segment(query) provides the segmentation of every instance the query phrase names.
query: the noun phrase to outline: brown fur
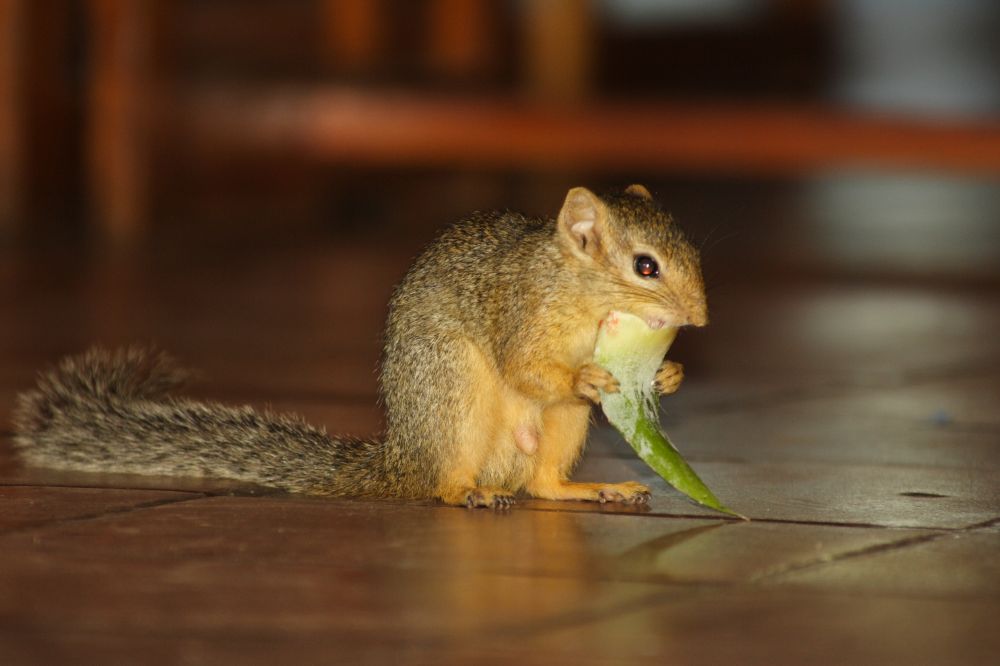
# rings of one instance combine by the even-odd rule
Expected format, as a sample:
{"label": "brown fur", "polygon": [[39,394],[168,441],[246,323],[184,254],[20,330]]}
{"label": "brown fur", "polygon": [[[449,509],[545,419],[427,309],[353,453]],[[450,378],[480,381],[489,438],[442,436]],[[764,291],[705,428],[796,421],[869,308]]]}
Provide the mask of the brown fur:
{"label": "brown fur", "polygon": [[[20,395],[14,417],[17,448],[30,463],[69,469],[237,478],[298,492],[331,495],[416,498],[437,497],[448,503],[476,506],[507,506],[519,490],[541,498],[642,502],[649,491],[638,484],[579,484],[568,481],[585,443],[591,402],[598,400],[598,389],[617,390],[614,378],[591,362],[599,323],[613,308],[676,324],[705,325],[707,314],[698,256],[671,218],[655,205],[645,188],[633,185],[623,193],[599,198],[581,187],[570,191],[557,220],[532,219],[515,213],[477,213],[445,230],[416,261],[392,296],[379,382],[388,420],[384,441],[335,440],[297,418],[169,397],[185,376],[167,357],[134,349],[115,352],[93,351],[66,361],[42,377],[36,389]],[[662,269],[659,280],[640,279],[632,269],[635,254],[654,256]],[[667,363],[657,379],[662,391],[674,391],[681,378],[679,365]]]}

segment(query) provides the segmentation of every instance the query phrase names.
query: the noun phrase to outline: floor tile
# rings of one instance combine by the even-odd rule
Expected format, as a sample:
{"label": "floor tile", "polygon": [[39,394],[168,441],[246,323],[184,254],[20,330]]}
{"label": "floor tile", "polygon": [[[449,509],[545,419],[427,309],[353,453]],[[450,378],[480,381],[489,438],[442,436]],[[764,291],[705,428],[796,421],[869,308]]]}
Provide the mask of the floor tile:
{"label": "floor tile", "polygon": [[[12,654],[61,657],[76,648],[84,661],[115,655],[115,646],[162,645],[160,654],[232,658],[297,654],[296,644],[315,650],[344,641],[344,654],[363,660],[397,654],[458,664],[476,652],[533,663],[596,663],[626,659],[656,659],[680,651],[715,650],[711,637],[719,619],[706,617],[701,632],[680,631],[672,642],[664,634],[672,624],[646,618],[665,605],[689,608],[669,617],[709,616],[704,598],[768,573],[919,535],[907,531],[815,526],[753,524],[518,509],[508,513],[388,503],[273,498],[211,498],[142,510],[100,521],[57,524],[28,533],[0,536],[0,656],[11,636]],[[746,622],[776,607],[786,615],[802,615],[806,598],[780,592],[792,601],[776,602],[742,586],[725,593],[725,622]]]}
{"label": "floor tile", "polygon": [[104,489],[84,488],[59,488],[32,486],[0,486],[0,535],[9,530],[43,525],[124,512],[133,509],[200,497],[196,494],[166,491],[131,490],[108,488]]}
{"label": "floor tile", "polygon": [[[995,468],[967,469],[903,466],[843,465],[792,462],[786,463],[738,463],[695,461],[691,465],[725,505],[754,519],[925,528],[958,528],[985,522],[1000,516],[1000,487],[996,483]],[[585,458],[574,478],[586,481],[612,481],[639,480],[654,490],[649,511],[671,515],[713,515],[710,511],[693,504],[671,488],[637,458],[608,458],[596,456]],[[603,510],[581,503],[567,506],[567,510]]]}
{"label": "floor tile", "polygon": [[[673,411],[669,400],[665,401],[661,427],[690,457],[711,460],[762,462],[804,461],[885,465],[916,465],[950,467],[1000,468],[1000,424],[993,423],[1000,412],[992,407],[1000,403],[1000,380],[989,377],[974,377],[903,387],[854,389],[835,395],[778,400],[776,404],[691,413]],[[609,430],[596,430],[593,437],[598,451],[624,456],[629,449],[612,445],[619,437]]]}
{"label": "floor tile", "polygon": [[[284,654],[296,654],[296,642],[314,648],[343,642],[345,655],[436,647],[440,650],[458,642],[471,645],[499,633],[519,634],[526,628],[587,621],[632,608],[654,592],[648,585],[582,577],[486,573],[485,568],[505,566],[495,557],[488,561],[491,545],[450,523],[423,533],[386,517],[407,518],[413,508],[354,504],[301,500],[257,503],[264,513],[255,518],[243,501],[219,499],[178,514],[148,509],[143,518],[77,528],[66,525],[28,535],[2,537],[4,566],[0,566],[0,648],[9,641],[22,650],[56,651],[85,635],[91,637],[90,649],[100,654],[109,646],[99,638],[114,635],[127,644],[159,639],[171,644],[171,652],[204,643],[227,661],[264,641],[263,655],[276,647]],[[504,516],[429,507],[420,511],[488,526],[504,520]],[[508,544],[508,554],[531,541]],[[406,546],[420,546],[414,554]]]}
{"label": "floor tile", "polygon": [[992,664],[1000,644],[995,625],[1000,606],[998,599],[965,601],[797,594],[768,590],[712,590],[693,596],[676,595],[628,614],[541,635],[531,642],[540,653],[560,649],[587,656],[602,655],[615,663],[787,664],[869,664],[909,666],[913,664]]}
{"label": "floor tile", "polygon": [[[60,564],[126,557],[130,561],[174,561],[210,569],[228,558],[251,559],[261,565],[289,563],[375,571],[393,569],[483,574],[540,576],[639,582],[731,583],[755,580],[773,572],[792,569],[926,534],[920,531],[712,521],[550,510],[530,510],[530,503],[502,513],[412,503],[284,498],[218,497],[147,510],[99,524],[61,525],[24,539],[5,539],[7,554],[58,548]],[[57,505],[64,490],[51,489]],[[41,492],[37,503],[44,504],[49,498]]]}
{"label": "floor tile", "polygon": [[866,385],[952,369],[982,367],[1000,362],[1000,346],[983,332],[1000,324],[1000,311],[994,294],[941,288],[935,289],[866,285],[756,285],[750,282],[731,286],[710,297],[712,323],[706,328],[678,338],[677,353],[687,355],[690,374],[716,378],[737,377],[750,381],[757,377],[797,377],[805,385],[823,385],[835,381]]}
{"label": "floor tile", "polygon": [[903,548],[882,550],[860,557],[845,559],[822,566],[795,571],[776,578],[774,582],[870,593],[883,593],[948,597],[988,597],[1000,603],[1000,533],[993,531],[977,531],[944,536]]}

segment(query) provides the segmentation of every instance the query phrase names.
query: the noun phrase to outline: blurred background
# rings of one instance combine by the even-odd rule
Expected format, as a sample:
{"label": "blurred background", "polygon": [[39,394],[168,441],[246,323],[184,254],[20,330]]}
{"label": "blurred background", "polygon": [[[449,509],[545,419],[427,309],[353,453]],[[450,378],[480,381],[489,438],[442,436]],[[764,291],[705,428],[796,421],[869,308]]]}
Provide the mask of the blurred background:
{"label": "blurred background", "polygon": [[751,272],[785,268],[908,278],[992,278],[1000,265],[1000,5],[990,0],[495,0],[0,0],[0,241],[7,247],[133,248],[158,244],[245,243],[253,246],[409,235],[425,240],[433,229],[475,208],[508,207],[551,216],[568,186],[646,183],[724,266]]}
{"label": "blurred background", "polygon": [[[341,391],[369,405],[386,299],[411,259],[440,227],[475,209],[508,208],[551,217],[570,186],[598,189],[644,182],[701,247],[715,315],[755,299],[757,312],[793,285],[846,285],[856,297],[846,309],[831,303],[773,316],[813,337],[834,322],[849,319],[884,366],[900,368],[874,341],[890,317],[899,326],[980,326],[981,320],[942,312],[958,288],[995,289],[1000,275],[1000,2],[974,0],[0,0],[0,286],[5,312],[3,354],[20,360],[10,370],[12,386],[23,386],[40,363],[90,345],[154,341],[199,365],[255,376],[267,395],[281,379],[251,366],[262,359],[317,390],[331,390],[327,371],[302,379],[320,353],[337,366],[355,364],[362,388]],[[690,355],[743,328],[716,315],[712,333],[692,338]],[[733,373],[729,356],[715,370]],[[816,305],[816,289],[802,297]]]}

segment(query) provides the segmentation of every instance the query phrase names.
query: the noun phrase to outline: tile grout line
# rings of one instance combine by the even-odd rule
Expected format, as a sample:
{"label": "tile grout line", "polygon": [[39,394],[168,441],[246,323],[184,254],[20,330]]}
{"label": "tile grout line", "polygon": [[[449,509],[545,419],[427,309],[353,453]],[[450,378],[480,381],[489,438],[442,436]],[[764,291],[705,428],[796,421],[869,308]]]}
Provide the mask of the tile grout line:
{"label": "tile grout line", "polygon": [[[290,494],[277,490],[250,494],[243,494],[233,489],[221,491],[201,490],[188,490],[172,488],[67,484],[42,484],[23,481],[19,482],[0,483],[0,487],[19,488],[50,488],[166,492],[193,494],[198,496],[176,500],[160,500],[133,506],[138,509],[169,503],[214,497],[316,499],[323,501],[342,501],[381,504],[386,500],[357,497],[332,498],[315,496]],[[751,517],[750,523],[777,524],[883,530],[918,530],[939,532],[943,535],[990,527],[1000,522],[1000,517],[974,524],[956,527],[919,525],[887,525],[875,523],[757,517]],[[509,510],[515,511],[640,517],[648,519],[669,519],[718,521],[722,524],[742,524],[742,520],[727,516],[711,514],[661,513],[653,511],[603,510],[569,510],[558,507],[540,507],[521,504]],[[462,506],[452,506],[432,501],[403,501],[411,506],[453,510],[488,512],[490,509],[472,509]],[[86,517],[97,517],[102,514],[94,514]]]}
{"label": "tile grout line", "polygon": [[873,545],[800,563],[793,563],[764,572],[748,579],[748,583],[755,584],[792,573],[820,567],[839,562],[879,553],[905,549],[905,548],[937,540],[949,535],[949,533],[938,533],[926,534]]}
{"label": "tile grout line", "polygon": [[[750,578],[747,582],[752,584],[804,570],[816,568],[839,562],[881,553],[902,550],[948,537],[952,537],[989,528],[1000,523],[1000,517],[961,527],[936,531],[930,533],[874,545],[842,553],[797,564],[793,563],[787,566],[771,570]],[[906,528],[910,529],[931,529],[929,528]]]}
{"label": "tile grout line", "polygon": [[[216,497],[313,499],[336,502],[341,501],[382,504],[387,500],[366,498],[333,498],[290,494],[279,490],[249,494],[243,494],[233,489],[221,491],[201,490],[188,490],[173,488],[89,485],[70,484],[64,485],[43,484],[27,482],[0,483],[0,487],[51,488],[168,492],[194,494],[199,496],[177,500],[158,500],[153,502],[167,503]],[[757,517],[751,517],[751,523],[831,527],[883,530],[918,530],[939,532],[944,535],[992,526],[1000,522],[1000,517],[974,524],[956,527],[919,525],[887,525],[875,523]],[[541,507],[519,504],[508,511],[517,511],[638,517],[649,519],[669,519],[718,521],[722,524],[740,524],[746,521],[727,516],[710,514],[662,513],[653,511],[601,510],[569,510],[558,507]],[[452,506],[432,501],[402,501],[407,505],[437,509],[488,512],[491,509],[472,509],[462,506]],[[138,509],[148,508],[143,504],[134,506]]]}
{"label": "tile grout line", "polygon": [[205,499],[213,496],[199,492],[195,497],[169,498],[144,502],[128,506],[108,510],[100,512],[68,517],[50,521],[43,521],[26,524],[0,531],[0,539],[10,535],[50,528],[55,528],[74,523],[100,520],[104,518],[119,516],[148,509]]}
{"label": "tile grout line", "polygon": [[[953,527],[917,525],[884,525],[875,523],[785,519],[779,518],[757,518],[751,516],[749,521],[743,521],[737,518],[720,515],[673,513],[611,511],[574,511],[554,508],[522,506],[520,510],[563,513],[581,513],[603,515],[621,515],[650,518],[713,520],[736,524],[741,524],[745,522],[768,524],[784,524],[808,526],[840,527],[862,529],[938,531],[944,534],[960,532],[971,528],[967,526]],[[466,509],[464,507],[446,507],[442,508]],[[516,506],[513,510],[519,510]]]}
{"label": "tile grout line", "polygon": [[990,519],[964,527],[963,531],[971,532],[990,528],[997,525],[1000,525],[1000,517]]}

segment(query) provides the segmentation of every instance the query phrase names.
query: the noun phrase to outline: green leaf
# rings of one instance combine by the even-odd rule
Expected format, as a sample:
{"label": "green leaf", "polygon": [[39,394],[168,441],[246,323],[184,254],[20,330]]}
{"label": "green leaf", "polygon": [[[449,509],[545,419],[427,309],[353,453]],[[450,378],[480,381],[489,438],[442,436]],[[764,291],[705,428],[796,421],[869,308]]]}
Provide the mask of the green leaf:
{"label": "green leaf", "polygon": [[631,445],[640,457],[670,485],[696,502],[710,508],[735,517],[746,518],[724,506],[691,468],[659,427],[658,409],[659,401],[653,387],[653,381],[666,353],[676,336],[677,329],[670,327],[651,329],[641,318],[622,312],[611,312],[601,325],[595,350],[595,361],[613,375],[619,382],[619,392],[613,393],[601,392],[602,409],[609,420]]}

